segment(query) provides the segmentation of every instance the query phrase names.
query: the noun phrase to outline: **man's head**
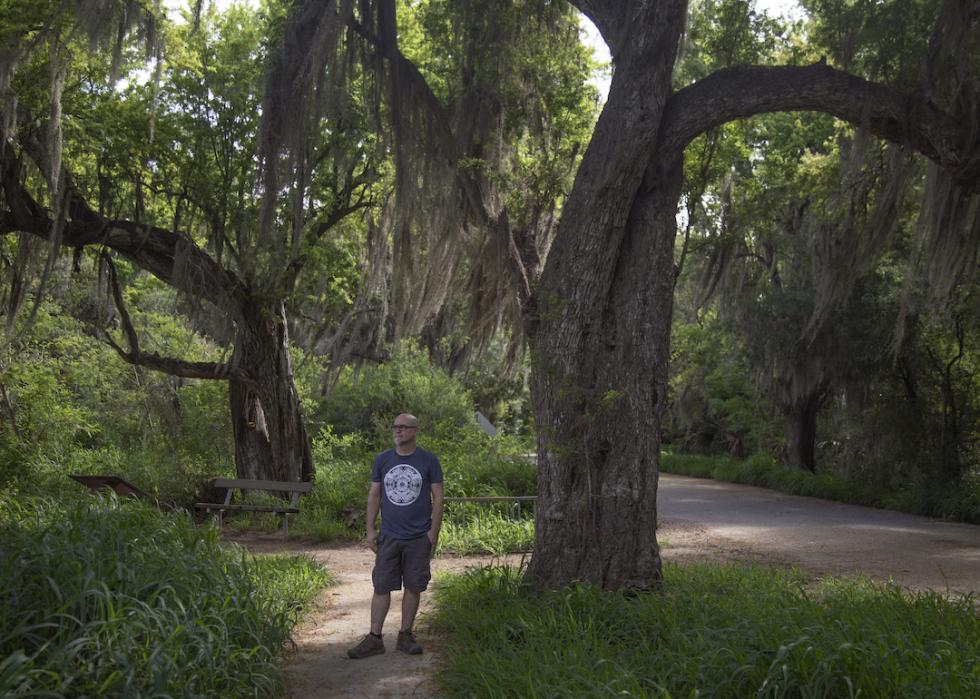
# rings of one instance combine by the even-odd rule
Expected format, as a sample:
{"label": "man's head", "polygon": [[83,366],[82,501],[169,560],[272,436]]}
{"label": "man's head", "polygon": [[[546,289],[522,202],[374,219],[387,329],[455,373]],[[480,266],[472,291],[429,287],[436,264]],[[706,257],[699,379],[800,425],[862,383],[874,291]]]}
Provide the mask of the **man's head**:
{"label": "man's head", "polygon": [[392,426],[395,445],[398,451],[404,453],[409,453],[415,449],[415,445],[418,432],[418,421],[415,416],[408,414],[400,414],[394,420]]}

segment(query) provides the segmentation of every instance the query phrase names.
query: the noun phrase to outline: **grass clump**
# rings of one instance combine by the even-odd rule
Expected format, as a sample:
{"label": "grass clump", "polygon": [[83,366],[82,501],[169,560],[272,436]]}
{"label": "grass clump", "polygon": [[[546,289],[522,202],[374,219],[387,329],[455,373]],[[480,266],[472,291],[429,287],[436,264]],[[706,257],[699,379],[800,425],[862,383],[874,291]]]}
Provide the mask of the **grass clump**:
{"label": "grass clump", "polygon": [[458,555],[481,554],[503,555],[509,553],[532,551],[534,540],[534,524],[533,513],[527,512],[516,515],[501,507],[474,505],[459,513],[450,508],[441,530],[439,544],[439,553],[454,553]]}
{"label": "grass clump", "polygon": [[811,584],[797,572],[742,565],[666,565],[663,591],[630,597],[585,586],[535,593],[522,587],[520,574],[512,568],[489,568],[439,580],[433,626],[448,636],[442,682],[449,696],[540,697],[601,697],[610,696],[685,697],[973,697],[980,695],[980,621],[970,599],[948,600],[934,593],[909,595],[896,588],[863,581],[831,580]]}
{"label": "grass clump", "polygon": [[187,515],[167,515],[141,503],[85,494],[66,502],[44,497],[0,497],[0,602],[0,696],[275,696],[284,690],[277,662],[302,606],[329,580],[325,570],[300,557],[255,557],[239,549],[220,546],[215,527],[195,528]]}

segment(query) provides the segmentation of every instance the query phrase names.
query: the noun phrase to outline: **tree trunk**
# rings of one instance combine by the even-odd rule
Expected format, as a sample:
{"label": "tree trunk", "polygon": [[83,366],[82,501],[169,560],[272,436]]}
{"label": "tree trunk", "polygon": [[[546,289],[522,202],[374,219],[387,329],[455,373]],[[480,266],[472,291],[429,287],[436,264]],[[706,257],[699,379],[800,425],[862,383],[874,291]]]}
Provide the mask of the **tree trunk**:
{"label": "tree trunk", "polygon": [[787,458],[786,463],[790,468],[807,470],[814,473],[816,469],[815,452],[817,417],[822,401],[822,392],[807,394],[789,403],[779,403],[779,409],[783,416],[787,435]]}
{"label": "tree trunk", "polygon": [[673,248],[676,229],[675,214],[681,179],[679,164],[666,180],[636,197],[625,233],[609,296],[591,334],[583,338],[581,379],[544,370],[535,372],[533,398],[538,424],[551,428],[539,431],[539,484],[535,550],[530,573],[537,584],[560,585],[577,579],[609,589],[644,589],[661,580],[661,563],[656,536],[661,417],[666,400],[668,358],[674,278]]}
{"label": "tree trunk", "polygon": [[[578,172],[536,294],[536,314],[529,327],[533,356],[532,395],[538,432],[538,498],[534,556],[528,573],[534,584],[552,586],[584,581],[609,589],[645,588],[661,580],[661,563],[656,538],[656,503],[661,417],[664,401],[674,278],[673,249],[681,171],[676,159],[664,164],[654,157],[660,120],[670,89],[677,44],[687,10],[684,3],[640,2],[630,20],[615,29],[610,17],[592,16],[612,47],[617,62],[609,97]],[[604,10],[616,14],[618,5],[607,5]]]}
{"label": "tree trunk", "polygon": [[312,455],[292,375],[284,307],[280,302],[273,312],[253,304],[244,309],[238,327],[233,364],[249,378],[245,380],[230,378],[229,392],[234,433],[237,476],[243,478],[289,481],[312,480],[314,473]]}

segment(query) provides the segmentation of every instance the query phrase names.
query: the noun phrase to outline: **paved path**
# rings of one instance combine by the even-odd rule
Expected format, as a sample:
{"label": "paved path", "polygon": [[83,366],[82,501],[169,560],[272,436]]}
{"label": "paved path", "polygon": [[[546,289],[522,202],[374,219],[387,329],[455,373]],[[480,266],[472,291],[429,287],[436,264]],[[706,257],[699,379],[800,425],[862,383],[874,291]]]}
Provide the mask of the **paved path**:
{"label": "paved path", "polygon": [[658,498],[665,560],[695,558],[747,559],[785,563],[821,573],[863,573],[878,580],[891,580],[910,589],[933,589],[958,593],[980,593],[980,526],[949,523],[915,516],[811,498],[792,496],[760,488],[661,474]]}

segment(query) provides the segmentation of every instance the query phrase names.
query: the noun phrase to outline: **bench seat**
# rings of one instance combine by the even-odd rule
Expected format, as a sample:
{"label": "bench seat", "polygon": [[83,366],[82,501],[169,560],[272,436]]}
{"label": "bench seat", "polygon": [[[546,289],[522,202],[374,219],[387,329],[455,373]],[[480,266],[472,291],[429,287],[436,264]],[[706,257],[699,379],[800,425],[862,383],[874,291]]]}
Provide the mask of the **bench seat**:
{"label": "bench seat", "polygon": [[[219,528],[222,524],[223,512],[228,511],[266,512],[282,515],[284,535],[288,535],[288,515],[293,514],[298,514],[298,499],[301,494],[312,492],[313,482],[286,482],[250,479],[215,479],[211,484],[216,488],[222,488],[226,490],[224,502],[220,503],[213,503],[203,502],[195,503],[195,508],[204,510],[209,513],[216,512]],[[256,505],[231,503],[234,491],[259,491],[273,493],[291,493],[289,505]]]}

